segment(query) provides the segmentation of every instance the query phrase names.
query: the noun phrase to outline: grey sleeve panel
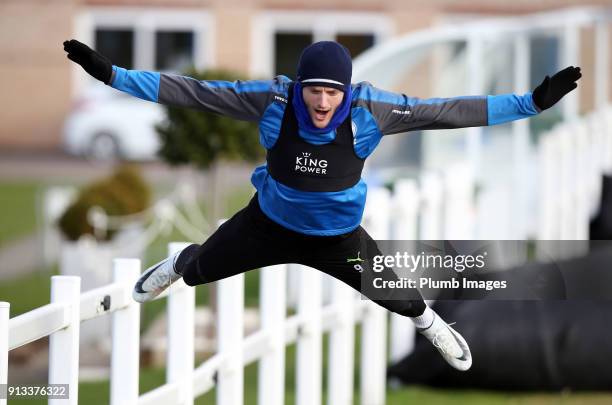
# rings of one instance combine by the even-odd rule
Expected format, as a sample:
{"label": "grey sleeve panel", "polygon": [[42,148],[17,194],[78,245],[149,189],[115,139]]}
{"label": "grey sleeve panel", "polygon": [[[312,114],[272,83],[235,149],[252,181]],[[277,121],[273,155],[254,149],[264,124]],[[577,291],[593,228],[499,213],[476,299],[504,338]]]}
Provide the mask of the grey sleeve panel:
{"label": "grey sleeve panel", "polygon": [[355,87],[356,96],[353,97],[353,105],[367,108],[373,115],[383,135],[419,130],[459,128],[488,125],[488,109],[486,96],[474,96],[450,98],[440,98],[422,99],[406,96],[405,94],[393,93],[377,89],[365,81]]}
{"label": "grey sleeve panel", "polygon": [[169,105],[194,108],[227,116],[235,119],[249,121],[259,121],[267,107],[273,101],[275,96],[285,97],[290,80],[283,76],[279,76],[272,80],[264,81],[244,81],[238,80],[233,82],[223,81],[206,81],[184,76],[168,74],[161,74],[158,102]]}
{"label": "grey sleeve panel", "polygon": [[389,133],[395,133],[410,130],[441,129],[487,126],[487,102],[486,97],[478,97],[476,98],[451,98],[439,103],[425,104],[419,104],[412,106],[411,111],[407,119],[397,120],[391,123]]}

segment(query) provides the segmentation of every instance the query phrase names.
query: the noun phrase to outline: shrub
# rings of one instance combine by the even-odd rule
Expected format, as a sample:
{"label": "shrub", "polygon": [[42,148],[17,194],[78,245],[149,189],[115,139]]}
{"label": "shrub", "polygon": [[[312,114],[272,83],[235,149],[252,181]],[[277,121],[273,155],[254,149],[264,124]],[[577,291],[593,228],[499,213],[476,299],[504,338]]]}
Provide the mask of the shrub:
{"label": "shrub", "polygon": [[[63,235],[69,240],[75,241],[87,233],[95,237],[93,228],[87,218],[89,210],[95,206],[102,208],[109,216],[121,216],[141,212],[150,205],[151,197],[151,190],[136,167],[127,165],[122,165],[107,178],[102,179],[82,189],[74,202],[70,205],[59,219],[58,224]],[[103,240],[110,240],[116,232],[109,230]]]}
{"label": "shrub", "polygon": [[[159,155],[170,164],[175,165],[192,163],[201,168],[205,169],[209,168],[221,159],[229,160],[258,161],[264,157],[264,150],[259,144],[257,127],[255,123],[242,121],[210,112],[187,108],[167,106],[167,121],[155,127],[160,136],[162,143]],[[211,70],[203,71],[189,70],[184,75],[197,80],[219,80],[232,81],[239,78],[238,74],[222,70]]]}

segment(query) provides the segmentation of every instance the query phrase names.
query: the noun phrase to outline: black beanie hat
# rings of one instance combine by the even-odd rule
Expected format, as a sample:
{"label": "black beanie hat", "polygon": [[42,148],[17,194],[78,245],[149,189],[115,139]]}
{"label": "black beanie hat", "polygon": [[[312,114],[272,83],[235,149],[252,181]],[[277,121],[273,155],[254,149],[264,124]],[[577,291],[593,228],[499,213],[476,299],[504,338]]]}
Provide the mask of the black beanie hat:
{"label": "black beanie hat", "polygon": [[304,86],[319,86],[332,87],[344,91],[350,86],[352,73],[352,63],[350,53],[343,45],[333,41],[321,41],[312,44],[305,48],[302,53],[299,60],[297,74],[297,80]]}

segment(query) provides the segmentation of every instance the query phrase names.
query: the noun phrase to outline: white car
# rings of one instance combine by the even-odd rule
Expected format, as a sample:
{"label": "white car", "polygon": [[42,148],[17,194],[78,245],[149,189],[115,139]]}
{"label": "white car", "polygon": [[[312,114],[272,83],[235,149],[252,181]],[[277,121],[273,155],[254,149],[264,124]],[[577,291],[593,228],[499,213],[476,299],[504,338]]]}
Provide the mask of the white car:
{"label": "white car", "polygon": [[152,160],[157,159],[156,154],[162,144],[155,129],[155,125],[161,123],[165,118],[165,109],[159,104],[142,100],[104,85],[93,85],[75,100],[72,110],[67,117],[64,124],[63,133],[64,149],[70,154],[84,156],[94,160],[113,160],[121,158],[127,160]]}

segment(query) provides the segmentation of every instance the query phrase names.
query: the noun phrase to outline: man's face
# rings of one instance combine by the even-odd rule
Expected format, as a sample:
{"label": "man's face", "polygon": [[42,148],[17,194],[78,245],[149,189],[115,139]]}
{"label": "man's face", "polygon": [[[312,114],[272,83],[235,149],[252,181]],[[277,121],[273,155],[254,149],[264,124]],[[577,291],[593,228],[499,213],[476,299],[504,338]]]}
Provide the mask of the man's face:
{"label": "man's face", "polygon": [[342,103],[344,92],[340,90],[331,87],[313,86],[307,86],[302,88],[303,99],[314,126],[318,128],[323,128],[327,126],[339,105]]}

